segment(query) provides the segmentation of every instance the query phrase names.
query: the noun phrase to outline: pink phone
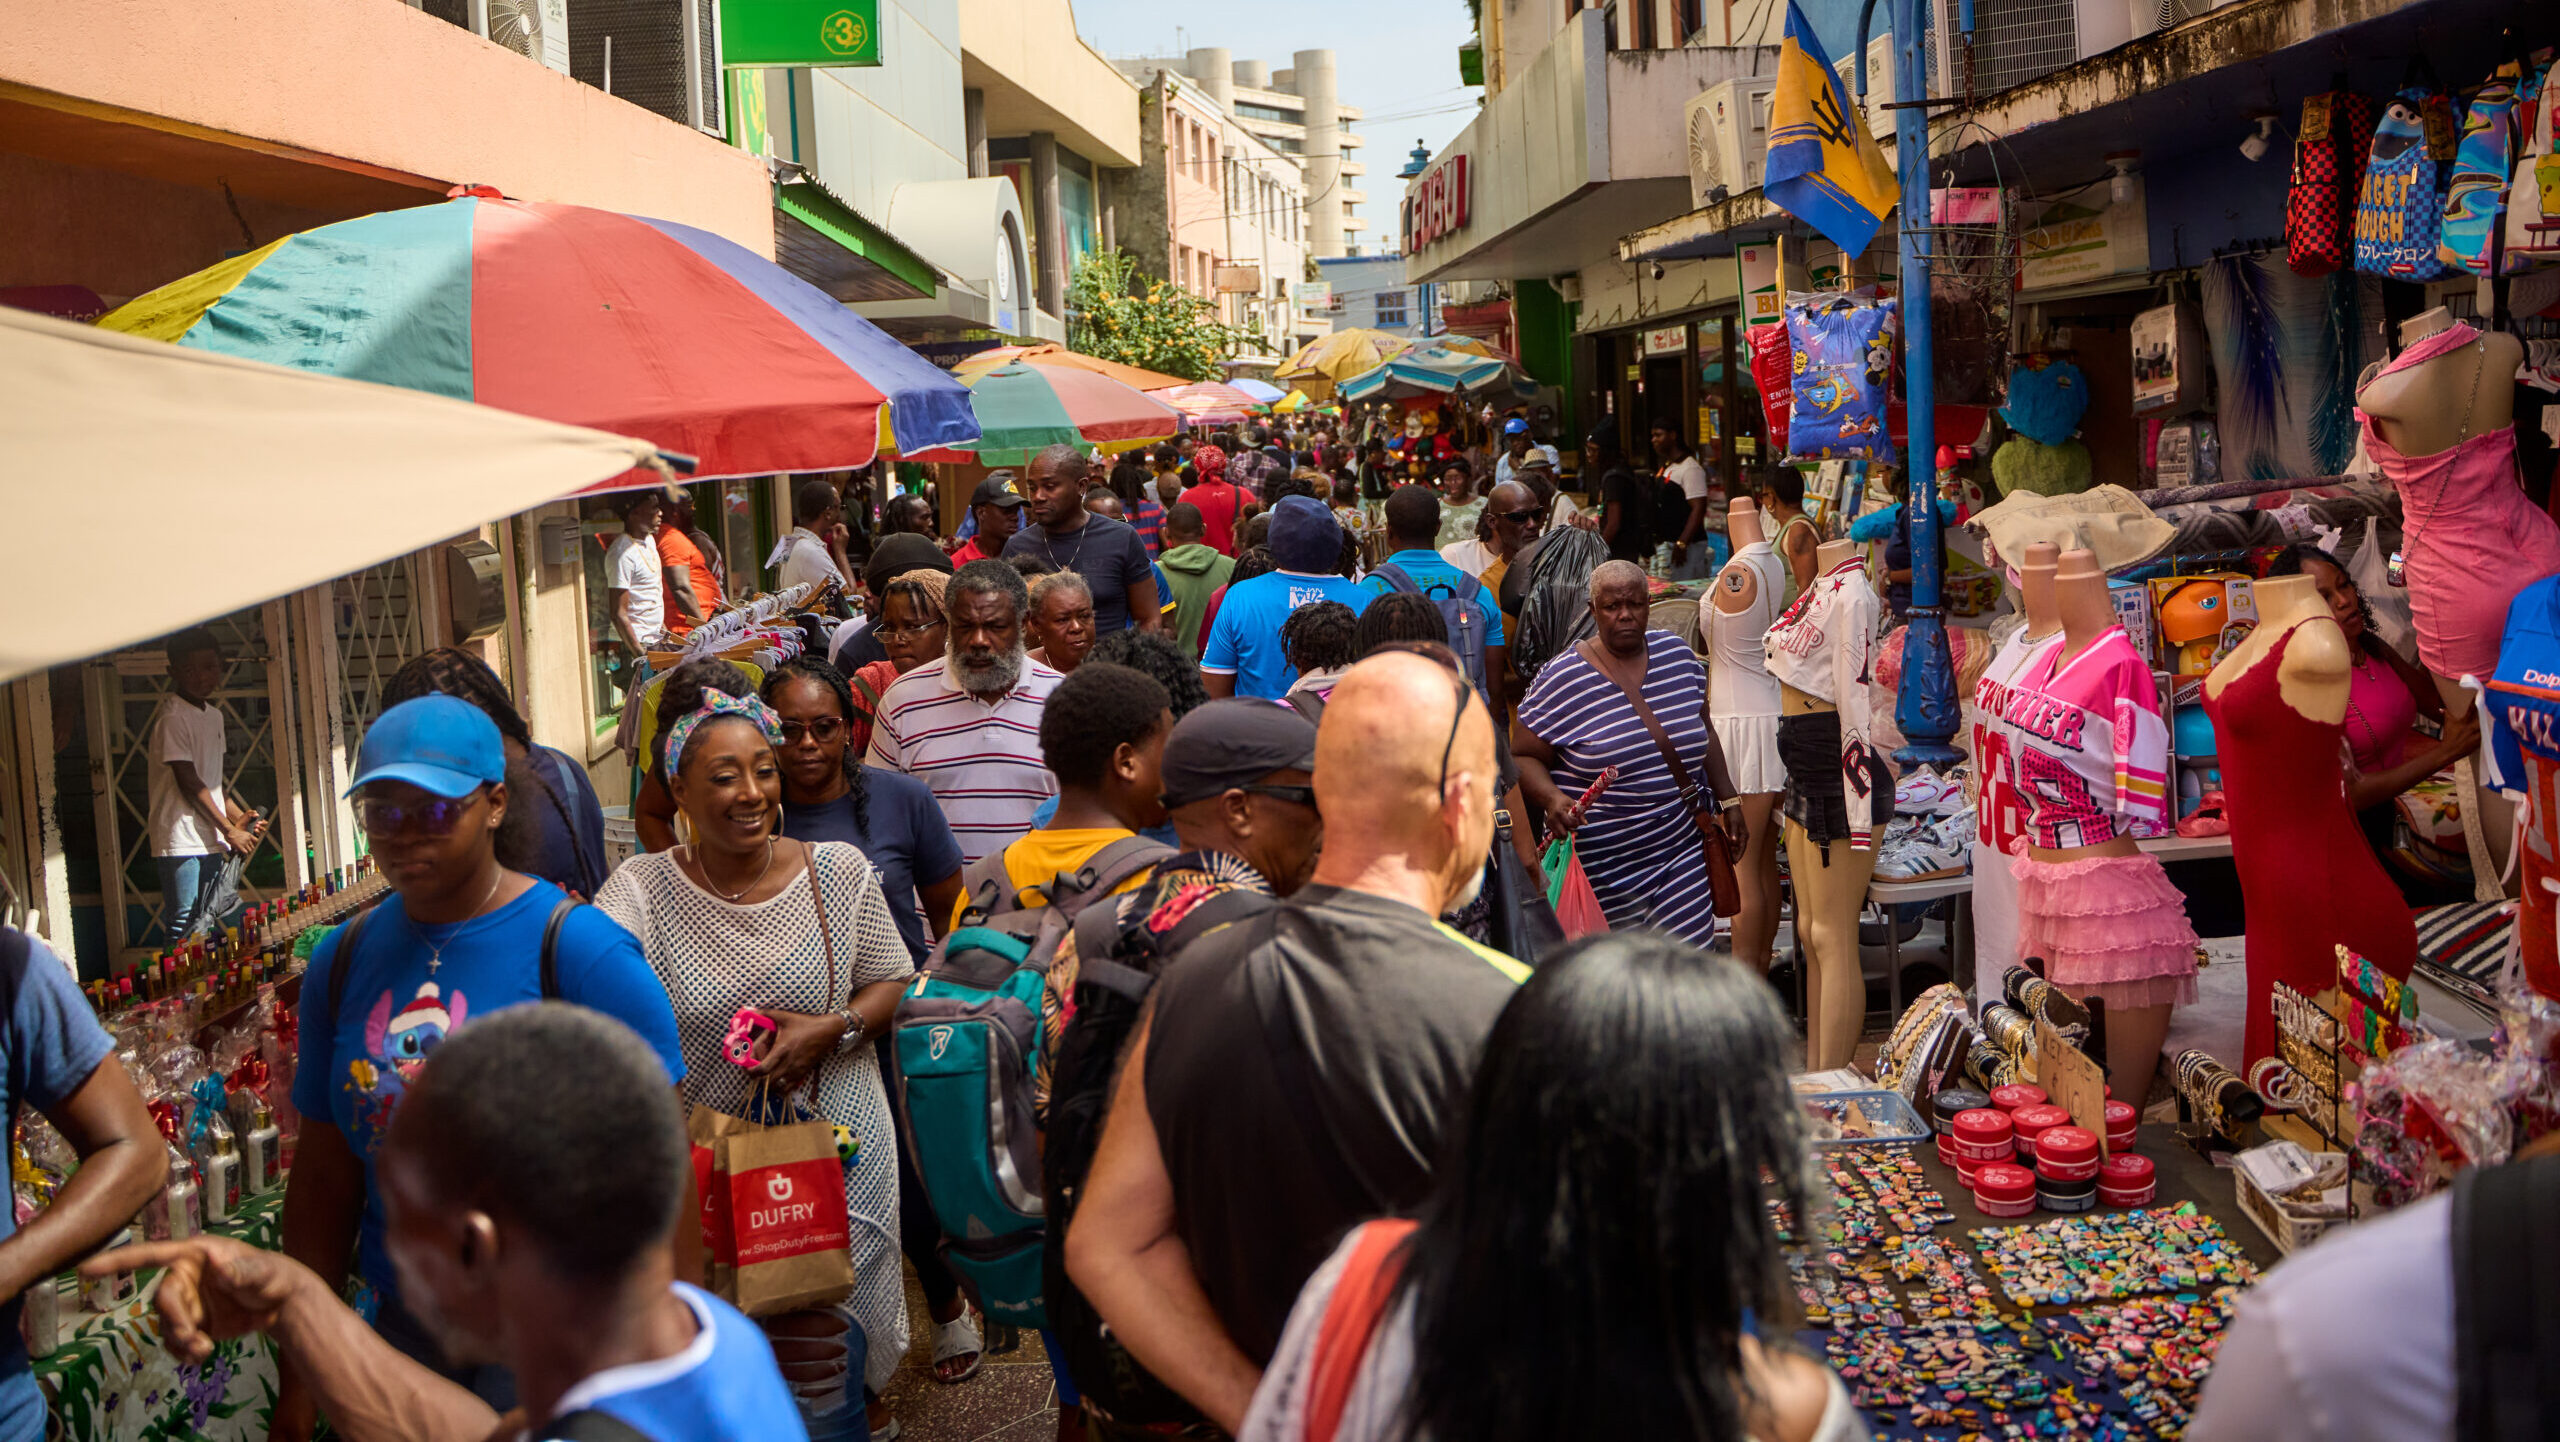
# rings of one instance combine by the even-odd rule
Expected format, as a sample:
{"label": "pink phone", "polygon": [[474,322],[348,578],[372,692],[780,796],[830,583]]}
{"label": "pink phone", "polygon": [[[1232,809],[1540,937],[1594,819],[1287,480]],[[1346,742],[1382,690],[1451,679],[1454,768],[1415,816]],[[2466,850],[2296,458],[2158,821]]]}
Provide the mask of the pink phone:
{"label": "pink phone", "polygon": [[755,1048],[760,1036],[778,1036],[778,1026],[769,1016],[752,1007],[742,1007],[733,1016],[730,1028],[723,1042],[724,1055],[743,1068],[751,1068],[758,1064]]}

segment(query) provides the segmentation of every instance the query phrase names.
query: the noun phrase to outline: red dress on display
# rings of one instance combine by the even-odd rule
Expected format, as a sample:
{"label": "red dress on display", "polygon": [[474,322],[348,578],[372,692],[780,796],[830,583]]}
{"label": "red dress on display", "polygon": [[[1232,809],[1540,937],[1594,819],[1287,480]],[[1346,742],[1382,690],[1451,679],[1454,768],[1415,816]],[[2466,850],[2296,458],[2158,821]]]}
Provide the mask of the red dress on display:
{"label": "red dress on display", "polygon": [[2308,996],[2334,983],[2336,946],[2343,944],[2397,979],[2406,979],[2415,962],[2417,946],[2413,917],[2358,827],[2345,792],[2340,723],[2319,723],[2300,714],[2281,696],[2279,674],[2286,649],[2304,621],[2278,639],[2271,651],[2204,703],[2217,737],[2236,866],[2245,904],[2247,997],[2244,1068],[2275,1052],[2271,986],[2279,980]]}

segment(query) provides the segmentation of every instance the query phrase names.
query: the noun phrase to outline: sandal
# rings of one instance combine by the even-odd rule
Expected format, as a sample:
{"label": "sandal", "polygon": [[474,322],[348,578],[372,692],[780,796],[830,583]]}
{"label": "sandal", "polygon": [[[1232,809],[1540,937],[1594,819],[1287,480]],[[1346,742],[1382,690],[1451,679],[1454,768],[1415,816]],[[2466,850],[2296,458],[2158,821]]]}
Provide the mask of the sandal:
{"label": "sandal", "polygon": [[901,1421],[893,1416],[883,1427],[870,1431],[871,1442],[896,1442],[902,1435],[903,1429]]}
{"label": "sandal", "polygon": [[[983,1337],[975,1324],[972,1308],[964,1301],[961,1313],[949,1323],[934,1323],[933,1379],[945,1385],[955,1385],[976,1375],[983,1364],[985,1348]],[[964,1370],[948,1375],[943,1372],[942,1364],[961,1355],[971,1359]]]}

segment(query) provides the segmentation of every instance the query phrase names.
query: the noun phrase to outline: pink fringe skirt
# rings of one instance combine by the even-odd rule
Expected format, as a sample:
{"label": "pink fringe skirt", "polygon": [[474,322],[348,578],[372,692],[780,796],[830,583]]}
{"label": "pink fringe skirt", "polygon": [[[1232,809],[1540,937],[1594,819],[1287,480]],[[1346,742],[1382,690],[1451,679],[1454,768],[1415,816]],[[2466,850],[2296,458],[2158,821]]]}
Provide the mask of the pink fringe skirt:
{"label": "pink fringe skirt", "polygon": [[2049,979],[2068,995],[2101,998],[2112,1010],[2190,1004],[2196,1000],[2196,935],[2184,911],[2184,898],[2151,856],[2092,857],[2057,863],[2035,860],[2018,841],[2011,857],[2020,913],[2018,956],[2044,958]]}

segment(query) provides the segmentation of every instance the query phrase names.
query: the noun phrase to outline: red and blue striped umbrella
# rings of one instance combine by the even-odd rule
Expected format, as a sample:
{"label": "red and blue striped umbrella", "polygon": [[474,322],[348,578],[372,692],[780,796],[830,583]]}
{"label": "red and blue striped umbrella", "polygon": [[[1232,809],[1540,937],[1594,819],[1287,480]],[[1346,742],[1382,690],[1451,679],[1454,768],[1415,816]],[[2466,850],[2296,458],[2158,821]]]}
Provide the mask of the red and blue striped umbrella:
{"label": "red and blue striped umbrella", "polygon": [[[441,204],[379,213],[298,233],[142,295],[98,322],[111,329],[296,368],[417,389],[635,437],[697,459],[697,479],[845,469],[869,463],[878,451],[883,404],[893,407],[897,432],[909,446],[967,444],[979,433],[964,387],[807,282],[728,239],[685,225],[572,205],[509,200],[475,187]],[[640,472],[598,488],[657,481]]]}

